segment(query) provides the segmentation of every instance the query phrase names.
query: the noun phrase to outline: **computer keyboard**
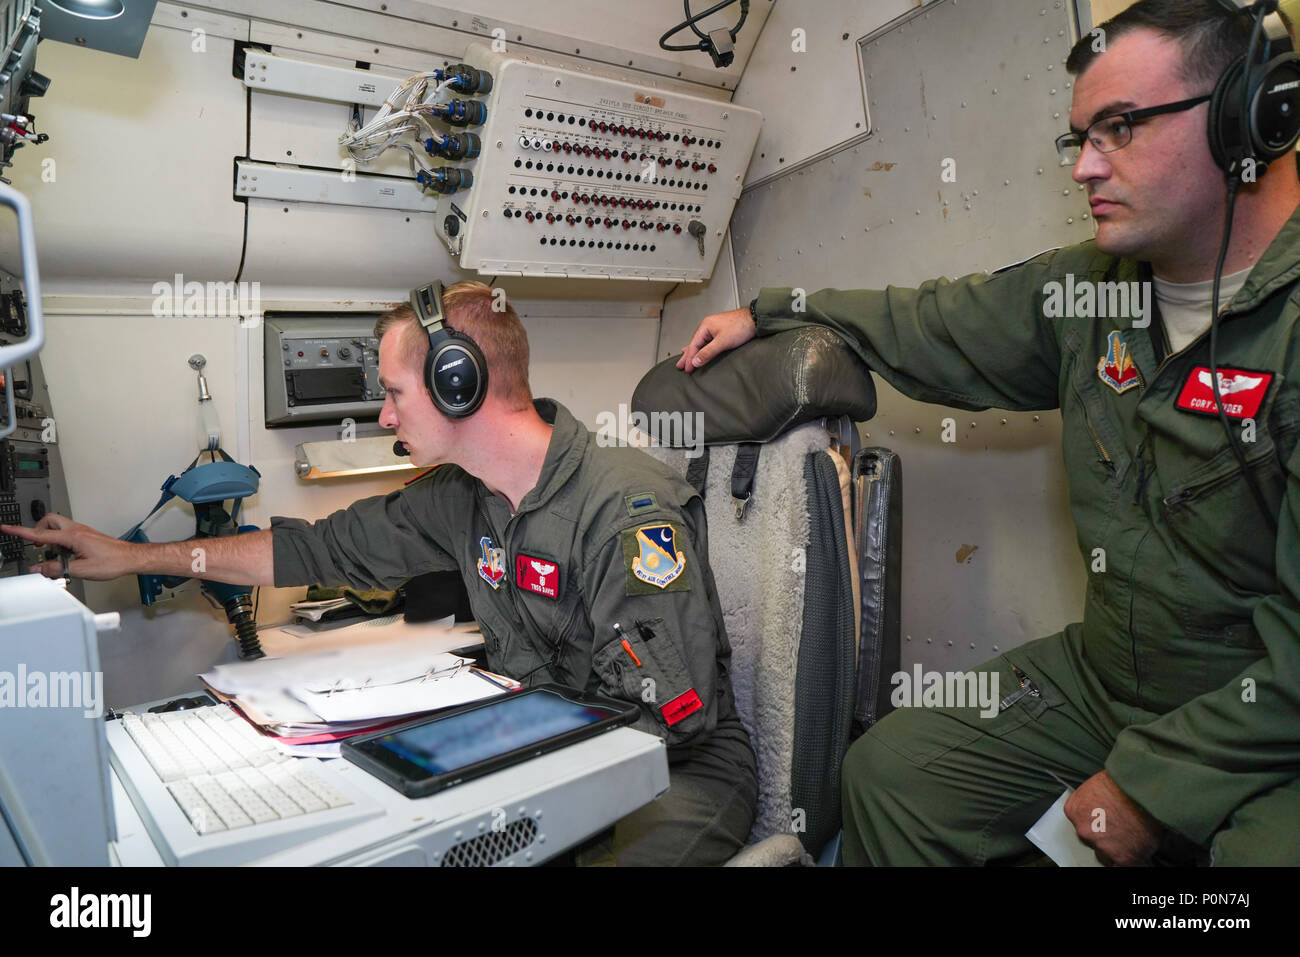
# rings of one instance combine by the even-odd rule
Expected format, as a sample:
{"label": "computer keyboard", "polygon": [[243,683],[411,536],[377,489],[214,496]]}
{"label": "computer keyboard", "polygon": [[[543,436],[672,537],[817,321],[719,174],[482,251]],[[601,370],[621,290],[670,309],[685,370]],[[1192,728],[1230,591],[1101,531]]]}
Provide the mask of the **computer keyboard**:
{"label": "computer keyboard", "polygon": [[127,712],[107,724],[110,757],[165,862],[175,864],[248,864],[311,840],[383,817],[386,811],[364,795],[348,791],[356,775],[335,762],[286,755],[227,704],[159,714]]}
{"label": "computer keyboard", "polygon": [[342,807],[353,803],[314,773],[315,759],[297,759],[283,754],[226,705],[165,713],[123,714],[123,725],[197,832],[207,834]]}
{"label": "computer keyboard", "polygon": [[350,762],[284,756],[233,708],[223,704],[180,712],[145,713],[146,705],[104,723],[111,764],[124,799],[117,813],[116,853],[123,862],[152,863],[151,854],[166,865],[319,864],[528,864],[541,862],[604,828],[666,791],[669,782],[663,740],[625,727],[423,798],[410,799]]}

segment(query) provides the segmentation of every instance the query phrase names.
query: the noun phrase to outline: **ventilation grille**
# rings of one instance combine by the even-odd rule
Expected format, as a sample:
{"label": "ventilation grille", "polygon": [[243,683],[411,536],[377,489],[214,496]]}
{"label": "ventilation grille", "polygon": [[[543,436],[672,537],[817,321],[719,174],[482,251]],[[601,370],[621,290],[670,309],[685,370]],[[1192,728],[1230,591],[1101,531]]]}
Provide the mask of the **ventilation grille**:
{"label": "ventilation grille", "polygon": [[494,865],[534,843],[537,835],[537,824],[531,819],[526,818],[511,823],[503,829],[491,831],[460,843],[448,850],[442,862],[441,867],[481,867]]}

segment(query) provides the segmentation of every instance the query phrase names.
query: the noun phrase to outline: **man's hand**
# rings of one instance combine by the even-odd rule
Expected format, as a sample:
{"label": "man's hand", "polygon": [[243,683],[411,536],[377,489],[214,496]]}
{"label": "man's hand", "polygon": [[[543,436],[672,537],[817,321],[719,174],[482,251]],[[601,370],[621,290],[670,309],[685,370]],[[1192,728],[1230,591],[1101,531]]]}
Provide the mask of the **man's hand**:
{"label": "man's hand", "polygon": [[1085,781],[1067,800],[1064,810],[1081,840],[1093,848],[1101,862],[1108,866],[1132,866],[1146,864],[1159,847],[1162,825],[1124,794],[1104,769]]}
{"label": "man's hand", "polygon": [[677,368],[689,372],[704,365],[716,356],[745,343],[756,336],[756,327],[748,307],[708,316],[700,324],[677,364]]}
{"label": "man's hand", "polygon": [[[94,580],[109,580],[134,571],[131,560],[134,545],[109,536],[56,513],[47,513],[34,528],[0,525],[0,534],[13,535],[41,545],[63,546],[71,551],[68,571],[73,577]],[[61,578],[63,573],[63,564],[60,559],[34,564],[28,571],[42,574],[50,578]]]}

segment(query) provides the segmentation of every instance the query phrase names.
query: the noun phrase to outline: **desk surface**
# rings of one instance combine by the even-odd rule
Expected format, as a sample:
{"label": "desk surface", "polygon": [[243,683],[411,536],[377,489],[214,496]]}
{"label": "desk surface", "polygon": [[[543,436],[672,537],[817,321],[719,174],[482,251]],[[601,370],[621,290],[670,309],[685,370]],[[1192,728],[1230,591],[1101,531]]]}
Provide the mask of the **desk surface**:
{"label": "desk surface", "polygon": [[[666,752],[660,738],[627,727],[618,729],[424,798],[409,799],[348,761],[327,761],[333,783],[342,786],[379,811],[338,831],[250,861],[259,864],[290,865],[395,863],[438,866],[452,849],[527,817],[537,838],[496,863],[535,864],[557,855],[663,794],[669,786]],[[115,863],[125,866],[159,866],[167,862],[150,832],[175,834],[180,857],[201,842],[161,784],[137,752],[132,756],[121,743],[126,733],[117,728],[111,787],[118,838],[109,847]],[[129,774],[147,815],[133,802],[120,774]]]}

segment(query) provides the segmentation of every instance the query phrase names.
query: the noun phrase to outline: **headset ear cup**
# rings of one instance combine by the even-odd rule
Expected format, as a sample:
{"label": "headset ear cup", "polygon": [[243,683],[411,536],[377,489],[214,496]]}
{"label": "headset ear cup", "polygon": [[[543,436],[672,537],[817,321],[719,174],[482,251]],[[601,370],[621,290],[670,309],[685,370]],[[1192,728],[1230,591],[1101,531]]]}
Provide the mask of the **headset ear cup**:
{"label": "headset ear cup", "polygon": [[1242,139],[1241,118],[1242,82],[1245,60],[1244,56],[1232,63],[1221,75],[1209,101],[1208,124],[1208,137],[1211,154],[1216,164],[1226,173],[1231,172],[1238,161],[1242,158],[1244,145]]}
{"label": "headset ear cup", "polygon": [[430,349],[425,360],[424,375],[426,387],[436,407],[444,414],[453,418],[462,418],[471,415],[481,406],[487,390],[487,365],[481,351],[471,338],[461,333],[446,328],[430,336]]}
{"label": "headset ear cup", "polygon": [[1266,162],[1278,159],[1294,149],[1300,130],[1300,84],[1300,57],[1292,53],[1285,53],[1275,58],[1251,76],[1252,83],[1248,93],[1250,100],[1248,127],[1251,149],[1258,158]]}
{"label": "headset ear cup", "polygon": [[443,411],[443,407],[438,397],[435,385],[434,370],[437,357],[437,343],[444,338],[441,333],[430,335],[430,347],[426,355],[424,365],[424,384],[432,402],[438,410]]}

